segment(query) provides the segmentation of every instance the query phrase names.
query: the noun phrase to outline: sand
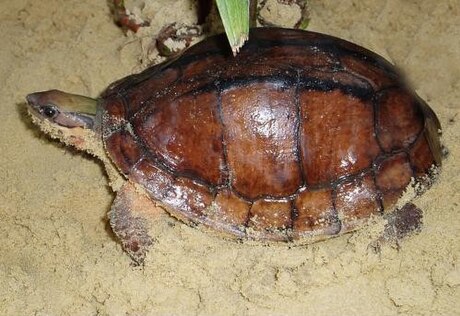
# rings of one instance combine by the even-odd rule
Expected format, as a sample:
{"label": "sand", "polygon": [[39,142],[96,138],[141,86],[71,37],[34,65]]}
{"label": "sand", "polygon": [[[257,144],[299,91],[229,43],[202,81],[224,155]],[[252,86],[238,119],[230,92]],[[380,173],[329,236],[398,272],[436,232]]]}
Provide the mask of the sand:
{"label": "sand", "polygon": [[[369,251],[367,246],[376,233],[371,228],[323,242],[301,247],[267,246],[226,241],[187,226],[165,216],[155,224],[157,241],[144,267],[133,267],[108,228],[106,214],[113,198],[103,168],[89,156],[72,151],[41,134],[32,124],[25,112],[24,98],[27,93],[54,88],[95,97],[112,81],[139,70],[146,64],[146,43],[152,40],[146,34],[125,36],[112,22],[105,1],[70,0],[26,1],[2,1],[0,13],[1,38],[0,61],[1,128],[0,145],[0,315],[374,315],[458,315],[460,311],[460,166],[458,159],[460,152],[460,13],[457,1],[439,1],[423,0],[311,1],[311,29],[345,38],[367,47],[387,57],[404,71],[415,89],[436,110],[443,127],[443,142],[449,151],[439,181],[415,203],[424,210],[424,228],[420,233],[403,240],[399,249],[387,244],[378,255]],[[178,19],[193,23],[193,12],[179,0],[164,3],[152,15],[154,28]]]}

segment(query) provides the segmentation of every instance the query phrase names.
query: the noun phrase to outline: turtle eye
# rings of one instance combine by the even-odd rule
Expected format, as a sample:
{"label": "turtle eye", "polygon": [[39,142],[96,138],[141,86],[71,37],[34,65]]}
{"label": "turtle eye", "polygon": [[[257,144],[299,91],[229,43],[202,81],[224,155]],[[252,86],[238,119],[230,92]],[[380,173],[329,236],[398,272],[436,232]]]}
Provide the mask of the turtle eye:
{"label": "turtle eye", "polygon": [[54,106],[50,105],[45,105],[40,108],[40,112],[45,116],[48,118],[53,118],[57,115],[58,111],[57,110]]}

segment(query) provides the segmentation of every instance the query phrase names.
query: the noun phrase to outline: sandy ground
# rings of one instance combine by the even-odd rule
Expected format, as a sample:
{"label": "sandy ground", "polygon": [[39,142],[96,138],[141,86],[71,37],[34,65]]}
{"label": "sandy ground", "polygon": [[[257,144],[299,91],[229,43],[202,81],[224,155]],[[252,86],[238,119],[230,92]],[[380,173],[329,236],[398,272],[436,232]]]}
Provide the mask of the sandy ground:
{"label": "sandy ground", "polygon": [[[324,242],[302,247],[248,245],[222,240],[181,224],[167,217],[155,224],[157,242],[144,268],[134,268],[107,226],[106,214],[113,198],[102,167],[87,156],[70,151],[38,132],[25,114],[24,96],[30,92],[55,88],[96,97],[110,82],[140,69],[146,38],[127,37],[113,24],[105,2],[84,0],[10,1],[1,0],[0,67],[1,123],[0,149],[0,315],[334,315],[458,315],[460,311],[460,166],[458,159],[460,152],[460,14],[458,2],[423,0],[311,1],[312,17],[310,29],[339,36],[370,48],[390,59],[402,68],[418,93],[429,102],[440,118],[444,134],[443,142],[450,152],[439,180],[432,189],[415,202],[425,211],[423,231],[403,241],[400,250],[386,245],[378,255],[368,251],[366,246],[373,237],[371,228]],[[176,19],[190,20],[190,10],[179,1],[170,1],[154,13],[154,28]]]}

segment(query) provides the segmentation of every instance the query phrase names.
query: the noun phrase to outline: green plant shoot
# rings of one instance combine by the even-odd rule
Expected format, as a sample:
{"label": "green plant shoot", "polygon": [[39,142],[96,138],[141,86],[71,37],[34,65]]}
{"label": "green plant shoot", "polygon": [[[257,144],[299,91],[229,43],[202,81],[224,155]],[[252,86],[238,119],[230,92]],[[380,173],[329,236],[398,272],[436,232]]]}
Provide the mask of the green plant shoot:
{"label": "green plant shoot", "polygon": [[216,0],[218,10],[222,20],[233,54],[236,55],[247,39],[249,34],[249,0]]}

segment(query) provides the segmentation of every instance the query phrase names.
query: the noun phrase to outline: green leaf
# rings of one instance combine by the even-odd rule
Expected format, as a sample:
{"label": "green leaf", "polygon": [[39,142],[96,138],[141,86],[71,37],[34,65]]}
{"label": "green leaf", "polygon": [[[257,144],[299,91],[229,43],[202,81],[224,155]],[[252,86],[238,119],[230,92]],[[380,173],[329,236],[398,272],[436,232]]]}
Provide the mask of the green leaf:
{"label": "green leaf", "polygon": [[217,6],[231,47],[234,55],[236,55],[247,39],[249,34],[249,0],[216,0]]}

